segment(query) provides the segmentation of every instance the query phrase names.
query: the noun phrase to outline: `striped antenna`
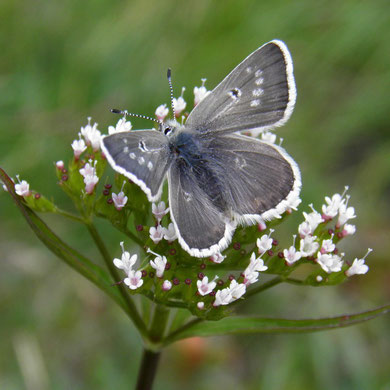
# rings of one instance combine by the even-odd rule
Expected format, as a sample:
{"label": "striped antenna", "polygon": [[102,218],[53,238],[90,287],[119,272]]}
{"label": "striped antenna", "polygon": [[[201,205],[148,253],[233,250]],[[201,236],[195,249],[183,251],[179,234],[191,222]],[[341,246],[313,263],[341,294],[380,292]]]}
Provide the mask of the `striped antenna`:
{"label": "striped antenna", "polygon": [[174,118],[176,118],[175,109],[174,111],[173,96],[173,88],[171,78],[171,70],[169,67],[167,71],[167,76],[170,90],[170,94],[171,104],[173,115]]}
{"label": "striped antenna", "polygon": [[150,120],[161,124],[162,122],[154,118],[151,118],[151,117],[139,114],[130,113],[126,110],[112,109],[110,111],[115,114],[119,114],[125,116],[135,117]]}

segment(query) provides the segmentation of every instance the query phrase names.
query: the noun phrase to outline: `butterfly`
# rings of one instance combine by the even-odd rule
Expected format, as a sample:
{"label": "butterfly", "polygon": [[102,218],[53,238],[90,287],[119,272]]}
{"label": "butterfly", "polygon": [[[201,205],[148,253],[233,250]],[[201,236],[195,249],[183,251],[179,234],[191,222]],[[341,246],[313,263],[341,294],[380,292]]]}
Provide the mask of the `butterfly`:
{"label": "butterfly", "polygon": [[282,147],[241,133],[247,131],[264,131],[283,125],[290,117],[296,101],[296,92],[291,55],[283,41],[273,40],[258,48],[229,73],[220,84],[195,106],[183,125],[174,120],[161,122],[158,129],[132,131],[117,133],[103,137],[101,142],[102,150],[113,169],[130,179],[144,191],[149,201],[154,202],[160,198],[164,181],[168,179],[170,215],[181,247],[193,257],[207,257],[223,250],[230,244],[234,232],[238,224],[248,225],[280,217],[299,197],[301,182],[299,167]]}

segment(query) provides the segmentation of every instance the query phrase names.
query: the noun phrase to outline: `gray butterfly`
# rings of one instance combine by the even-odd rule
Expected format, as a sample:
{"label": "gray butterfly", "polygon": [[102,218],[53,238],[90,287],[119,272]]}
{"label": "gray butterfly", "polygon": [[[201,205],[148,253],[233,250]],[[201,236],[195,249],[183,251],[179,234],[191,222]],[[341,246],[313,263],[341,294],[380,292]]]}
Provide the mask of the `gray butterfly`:
{"label": "gray butterfly", "polygon": [[102,149],[113,169],[124,175],[141,187],[151,202],[160,198],[164,181],[168,176],[170,215],[175,227],[180,245],[191,255],[197,257],[208,257],[227,248],[238,223],[246,225],[278,217],[289,208],[299,196],[301,181],[299,168],[282,147],[238,133],[251,130],[267,130],[284,124],[292,113],[296,98],[296,93],[291,56],[285,44],[276,39],[257,49],[243,61],[208,95],[192,110],[184,126],[173,120],[159,124],[159,130],[142,130],[118,133],[106,136],[102,140]]}

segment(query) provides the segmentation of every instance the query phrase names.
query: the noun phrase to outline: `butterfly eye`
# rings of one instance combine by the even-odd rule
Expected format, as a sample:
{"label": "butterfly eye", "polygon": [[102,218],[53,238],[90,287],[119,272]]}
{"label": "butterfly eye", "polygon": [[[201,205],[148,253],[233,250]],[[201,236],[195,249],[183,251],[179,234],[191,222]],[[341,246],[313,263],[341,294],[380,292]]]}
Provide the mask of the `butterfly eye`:
{"label": "butterfly eye", "polygon": [[166,127],[164,130],[164,134],[167,135],[172,131],[172,128],[170,127]]}

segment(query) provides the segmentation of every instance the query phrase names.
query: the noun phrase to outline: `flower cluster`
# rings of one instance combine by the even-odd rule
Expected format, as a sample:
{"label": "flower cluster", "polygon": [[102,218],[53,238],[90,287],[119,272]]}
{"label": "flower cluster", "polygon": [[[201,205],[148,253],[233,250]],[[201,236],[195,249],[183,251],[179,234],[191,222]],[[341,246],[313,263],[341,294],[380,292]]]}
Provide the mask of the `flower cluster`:
{"label": "flower cluster", "polygon": [[161,201],[157,204],[153,203],[152,206],[152,212],[157,222],[157,225],[150,228],[149,233],[150,237],[155,244],[159,243],[163,238],[168,241],[172,242],[177,239],[176,231],[173,223],[170,223],[167,228],[161,226],[161,221],[164,216],[169,212],[169,208],[166,208],[165,201]]}

